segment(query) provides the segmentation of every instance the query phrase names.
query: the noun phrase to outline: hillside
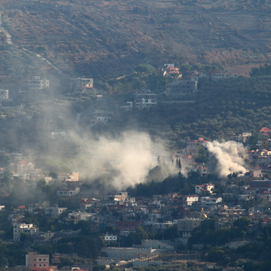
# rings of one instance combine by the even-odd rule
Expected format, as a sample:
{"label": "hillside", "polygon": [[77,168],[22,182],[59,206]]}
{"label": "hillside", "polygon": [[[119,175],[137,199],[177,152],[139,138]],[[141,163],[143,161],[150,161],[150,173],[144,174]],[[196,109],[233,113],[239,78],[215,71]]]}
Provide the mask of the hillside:
{"label": "hillside", "polygon": [[158,67],[165,62],[173,62],[180,64],[187,62],[192,63],[218,63],[227,64],[262,62],[271,60],[270,47],[271,49],[270,31],[271,21],[270,17],[271,7],[268,1],[243,1],[223,0],[211,1],[207,0],[199,1],[192,0],[160,1],[147,0],[127,1],[121,0],[111,1],[77,0],[55,1],[50,0],[36,1],[1,0],[2,20],[3,25],[11,34],[13,43],[16,48],[24,48],[37,53],[47,58],[61,70],[70,75],[74,74],[92,76],[99,79],[104,78],[110,78],[131,72],[137,64],[149,62]]}

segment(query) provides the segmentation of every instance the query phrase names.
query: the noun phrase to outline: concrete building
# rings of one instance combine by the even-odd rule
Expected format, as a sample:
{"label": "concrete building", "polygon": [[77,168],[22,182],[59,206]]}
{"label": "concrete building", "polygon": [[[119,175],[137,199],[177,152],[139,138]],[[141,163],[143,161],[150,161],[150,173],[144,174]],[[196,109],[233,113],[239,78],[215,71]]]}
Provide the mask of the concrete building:
{"label": "concrete building", "polygon": [[82,212],[78,211],[79,212],[74,211],[73,212],[68,214],[68,217],[65,219],[67,223],[68,222],[75,224],[76,224],[80,221],[82,220],[87,221],[91,219],[91,218],[95,216],[95,214],[93,213]]}
{"label": "concrete building", "polygon": [[222,198],[220,197],[216,198],[210,197],[201,197],[201,202],[202,204],[211,205],[216,204],[220,202],[222,202]]}
{"label": "concrete building", "polygon": [[134,102],[134,107],[138,109],[142,109],[151,107],[152,106],[157,105],[156,93],[151,93],[151,91],[149,90],[144,90],[146,91],[139,92],[136,94]]}
{"label": "concrete building", "polygon": [[107,233],[104,237],[105,242],[108,242],[117,241],[118,237],[117,239],[117,235],[109,234]]}
{"label": "concrete building", "polygon": [[109,122],[112,118],[113,114],[113,112],[111,112],[103,110],[95,110],[92,118],[90,122],[90,126],[93,126],[99,123],[101,123],[105,124]]}
{"label": "concrete building", "polygon": [[245,143],[252,135],[252,133],[241,133],[243,134],[234,135],[230,136],[230,139],[234,141],[239,142]]}
{"label": "concrete building", "polygon": [[49,132],[49,138],[54,139],[54,140],[57,139],[66,139],[67,137],[67,135],[65,131],[58,130],[54,130],[56,131]]}
{"label": "concrete building", "polygon": [[195,192],[196,194],[200,194],[205,191],[205,192],[209,192],[212,193],[212,191],[214,188],[214,184],[206,183],[202,185],[196,185],[195,188]]}
{"label": "concrete building", "polygon": [[61,208],[57,206],[53,207],[46,207],[45,210],[45,214],[53,218],[56,218],[66,210],[68,209],[66,208]]}
{"label": "concrete building", "polygon": [[79,180],[79,172],[73,172],[72,174],[68,175],[65,179],[66,182],[78,182]]}
{"label": "concrete building", "polygon": [[146,248],[140,248],[122,247],[107,247],[101,249],[101,252],[106,253],[107,257],[114,259],[129,259],[138,258],[142,256],[146,256],[152,254],[156,252],[156,249]]}
{"label": "concrete building", "polygon": [[79,193],[80,192],[80,188],[78,187],[74,187],[76,188],[62,188],[57,190],[57,196],[62,196],[66,197],[69,196],[73,196]]}
{"label": "concrete building", "polygon": [[237,72],[233,71],[223,71],[225,72],[219,71],[215,71],[211,73],[210,78],[213,81],[218,81],[222,79],[232,78],[236,78],[240,75]]}
{"label": "concrete building", "polygon": [[114,201],[119,201],[117,202],[124,201],[128,198],[128,193],[123,191],[120,192],[114,196]]}
{"label": "concrete building", "polygon": [[169,241],[163,240],[151,240],[145,239],[147,240],[143,240],[141,245],[133,245],[133,247],[142,248],[146,248],[157,249],[167,251],[172,251],[174,250],[174,246],[170,244],[166,243]]}
{"label": "concrete building", "polygon": [[183,200],[185,205],[191,206],[193,203],[198,201],[199,200],[199,196],[197,195],[186,195],[188,196],[184,196]]}
{"label": "concrete building", "polygon": [[151,212],[153,213],[149,213],[148,216],[148,222],[151,223],[155,223],[159,220],[157,219],[161,219],[161,213],[159,212]]}
{"label": "concrete building", "polygon": [[29,81],[28,79],[28,84],[29,90],[33,90],[33,91],[37,90],[41,90],[47,88],[49,88],[50,84],[49,80],[45,77],[37,76],[33,76]]}
{"label": "concrete building", "polygon": [[177,229],[178,235],[182,236],[182,238],[189,238],[191,235],[191,233],[194,228],[199,226],[203,220],[204,219],[194,218],[186,218],[178,220]]}
{"label": "concrete building", "polygon": [[97,201],[96,199],[83,199],[79,201],[79,203],[80,211],[84,212],[86,211],[94,205]]}
{"label": "concrete building", "polygon": [[194,94],[197,92],[198,86],[198,82],[196,78],[194,76],[193,78],[187,79],[182,79],[174,80],[170,82],[166,85],[166,89],[165,94],[168,95],[172,95],[176,96],[181,95],[189,95]]}
{"label": "concrete building", "polygon": [[28,267],[33,271],[45,271],[49,270],[49,255],[47,254],[38,254],[35,252],[28,252],[28,254],[26,254],[26,267]]}
{"label": "concrete building", "polygon": [[0,100],[8,100],[9,98],[9,90],[0,89]]}
{"label": "concrete building", "polygon": [[10,164],[9,169],[10,167],[10,170],[15,172],[15,174],[21,174],[33,172],[35,168],[35,166],[32,162],[24,161],[26,160],[21,160]]}
{"label": "concrete building", "polygon": [[34,225],[33,224],[17,223],[13,223],[13,240],[16,241],[20,241],[21,233],[26,233],[31,235],[37,232],[38,232],[38,228],[34,227]]}
{"label": "concrete building", "polygon": [[201,145],[201,147],[205,147],[208,141],[207,141],[202,138],[197,139],[199,140],[191,140],[187,141],[186,152],[187,154],[192,156],[193,157],[197,156],[198,154],[198,149]]}
{"label": "concrete building", "polygon": [[71,79],[70,81],[70,85],[71,89],[73,89],[75,91],[82,91],[90,89],[94,88],[93,87],[93,79],[91,78],[77,78],[75,79]]}

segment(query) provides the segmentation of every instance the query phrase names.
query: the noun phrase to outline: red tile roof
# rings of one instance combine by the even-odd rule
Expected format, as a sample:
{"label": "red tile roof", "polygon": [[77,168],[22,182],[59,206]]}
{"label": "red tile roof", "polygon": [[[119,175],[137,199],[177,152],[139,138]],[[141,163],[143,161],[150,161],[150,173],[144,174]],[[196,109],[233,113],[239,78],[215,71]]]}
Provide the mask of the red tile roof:
{"label": "red tile roof", "polygon": [[271,129],[267,128],[268,127],[263,127],[260,131],[260,133],[271,133]]}

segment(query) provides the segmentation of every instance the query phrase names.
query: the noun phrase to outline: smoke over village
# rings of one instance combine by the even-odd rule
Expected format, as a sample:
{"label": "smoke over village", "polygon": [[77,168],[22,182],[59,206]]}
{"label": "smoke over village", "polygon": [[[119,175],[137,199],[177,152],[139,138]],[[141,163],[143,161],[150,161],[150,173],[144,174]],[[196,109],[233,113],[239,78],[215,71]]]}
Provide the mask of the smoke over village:
{"label": "smoke over village", "polygon": [[245,159],[247,150],[242,143],[238,143],[233,141],[229,141],[221,143],[217,141],[207,142],[206,146],[210,154],[208,165],[209,171],[215,173],[220,177],[225,178],[230,174],[235,173],[245,173],[248,171],[245,167]]}
{"label": "smoke over village", "polygon": [[271,264],[271,92],[271,39],[271,6],[268,0],[220,0],[212,1],[178,0],[174,1],[134,0],[95,1],[91,0],[20,0],[0,1],[0,271],[251,271],[269,271]]}

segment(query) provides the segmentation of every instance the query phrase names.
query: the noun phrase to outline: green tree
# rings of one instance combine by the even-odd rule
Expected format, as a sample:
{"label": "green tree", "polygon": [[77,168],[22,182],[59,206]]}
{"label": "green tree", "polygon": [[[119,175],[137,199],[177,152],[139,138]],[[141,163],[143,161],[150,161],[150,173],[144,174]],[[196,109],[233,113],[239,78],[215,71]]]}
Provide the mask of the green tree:
{"label": "green tree", "polygon": [[198,150],[198,154],[196,158],[195,156],[195,162],[200,163],[208,163],[209,156],[209,152],[208,149],[205,148],[200,146]]}
{"label": "green tree", "polygon": [[135,70],[138,72],[142,73],[146,73],[150,74],[155,72],[155,68],[152,65],[148,64],[139,64],[136,68]]}
{"label": "green tree", "polygon": [[243,230],[250,224],[250,220],[246,217],[242,217],[234,221],[233,225],[234,227],[238,227],[238,228]]}

